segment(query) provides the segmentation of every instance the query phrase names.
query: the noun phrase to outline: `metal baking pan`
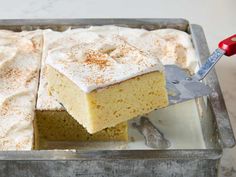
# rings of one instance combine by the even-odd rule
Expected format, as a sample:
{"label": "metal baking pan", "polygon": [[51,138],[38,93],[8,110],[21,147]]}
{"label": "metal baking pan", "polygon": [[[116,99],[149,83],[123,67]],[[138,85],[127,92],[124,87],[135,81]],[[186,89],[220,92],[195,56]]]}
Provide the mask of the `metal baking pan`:
{"label": "metal baking pan", "polygon": [[[156,150],[158,149],[120,150],[43,150],[21,151],[4,151],[0,152],[0,172],[1,176],[77,176],[81,175],[84,176],[199,176],[217,176],[219,170],[220,160],[223,148],[229,148],[235,146],[235,141],[231,125],[222,94],[215,71],[213,70],[204,81],[214,90],[210,96],[194,100],[199,114],[199,119],[205,144],[205,148],[178,149]],[[137,28],[144,28],[150,30],[165,28],[172,28],[181,30],[191,34],[194,46],[198,55],[200,64],[205,61],[209,55],[209,51],[204,34],[201,26],[192,24],[183,19],[62,19],[58,20],[52,19],[47,19],[43,20],[0,20],[0,29],[6,29],[16,31],[42,29],[50,29],[62,31],[70,27],[75,28],[96,25],[114,25]]]}

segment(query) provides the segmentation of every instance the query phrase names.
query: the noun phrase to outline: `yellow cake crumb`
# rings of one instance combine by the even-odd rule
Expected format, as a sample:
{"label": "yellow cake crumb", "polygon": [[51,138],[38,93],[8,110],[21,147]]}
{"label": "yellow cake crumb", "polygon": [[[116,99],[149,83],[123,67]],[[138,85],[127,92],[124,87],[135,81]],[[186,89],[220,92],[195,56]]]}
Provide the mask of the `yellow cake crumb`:
{"label": "yellow cake crumb", "polygon": [[47,78],[49,91],[59,100],[61,101],[68,112],[70,114],[82,125],[86,128],[89,133],[95,133],[108,127],[112,127],[120,123],[140,115],[150,112],[155,109],[164,107],[168,105],[168,100],[165,85],[165,78],[163,72],[153,72],[136,77],[114,85],[87,93],[83,92],[80,88],[65,76],[53,68],[48,66]]}

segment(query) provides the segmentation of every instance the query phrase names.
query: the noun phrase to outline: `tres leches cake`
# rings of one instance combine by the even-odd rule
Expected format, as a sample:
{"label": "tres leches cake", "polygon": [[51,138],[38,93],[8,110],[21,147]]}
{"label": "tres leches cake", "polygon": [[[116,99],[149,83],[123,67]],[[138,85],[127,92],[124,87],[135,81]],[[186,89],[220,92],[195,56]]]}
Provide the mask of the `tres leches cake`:
{"label": "tres leches cake", "polygon": [[[52,96],[48,94],[47,87],[48,83],[46,77],[46,68],[45,61],[48,51],[54,50],[58,47],[62,46],[60,41],[63,41],[63,45],[68,43],[67,47],[69,46],[71,41],[70,37],[72,33],[80,31],[79,29],[75,30],[68,30],[64,32],[57,32],[49,30],[44,30],[44,42],[42,62],[40,76],[40,82],[39,86],[37,102],[36,111],[35,127],[37,127],[35,145],[37,149],[45,149],[49,148],[46,142],[59,142],[63,141],[68,142],[83,142],[112,141],[128,141],[128,126],[127,122],[120,123],[114,127],[104,129],[94,134],[89,134],[83,126],[79,124],[76,120],[71,117],[60,103]],[[76,41],[76,38],[72,39]]]}
{"label": "tres leches cake", "polygon": [[33,121],[38,83],[42,46],[42,35],[41,31],[27,32],[22,32],[18,33],[14,32],[1,30],[0,33],[0,150],[30,150],[33,148],[34,132]]}
{"label": "tres leches cake", "polygon": [[134,45],[130,44],[126,39],[119,35],[119,30],[115,33],[106,33],[102,34],[89,29],[72,33],[69,38],[77,40],[66,40],[69,47],[64,46],[48,51],[46,62],[47,66],[47,77],[49,90],[63,105],[71,116],[85,127],[90,134],[95,133],[105,128],[115,126],[120,123],[135,117],[149,112],[155,109],[164,107],[168,105],[168,99],[165,84],[164,68],[157,57],[148,52],[139,49]]}
{"label": "tres leches cake", "polygon": [[[96,26],[88,28],[68,30],[64,32],[53,32],[49,30],[44,31],[40,30],[29,32],[15,32],[0,30],[0,132],[0,150],[29,150],[34,149],[34,135],[36,147],[40,149],[45,139],[55,141],[82,141],[127,140],[127,124],[124,120],[136,115],[151,111],[155,107],[161,107],[167,105],[164,86],[163,68],[156,59],[160,59],[163,64],[176,64],[191,71],[196,69],[197,61],[190,37],[187,33],[172,29],[166,29],[150,31],[142,29],[135,29],[112,26]],[[67,93],[77,96],[64,99],[68,110],[76,110],[70,116],[64,108],[55,98],[59,98],[56,92],[66,88],[62,95],[63,100]],[[107,126],[111,127],[90,135],[72,116],[78,113],[83,113],[77,116],[86,128],[88,125],[92,133]],[[49,84],[49,89],[55,97],[47,94],[48,81],[45,75],[49,75],[49,79],[53,81],[52,86]],[[45,61],[46,57],[51,59],[46,69]],[[40,61],[42,57],[41,75],[39,80]],[[84,69],[77,71],[81,64],[85,66]],[[158,99],[158,103],[151,98]],[[40,83],[38,93],[37,92],[39,81]],[[117,124],[120,120],[125,122]],[[53,62],[57,63],[54,68]],[[54,79],[58,77],[58,82]],[[37,96],[37,106],[35,105]]]}

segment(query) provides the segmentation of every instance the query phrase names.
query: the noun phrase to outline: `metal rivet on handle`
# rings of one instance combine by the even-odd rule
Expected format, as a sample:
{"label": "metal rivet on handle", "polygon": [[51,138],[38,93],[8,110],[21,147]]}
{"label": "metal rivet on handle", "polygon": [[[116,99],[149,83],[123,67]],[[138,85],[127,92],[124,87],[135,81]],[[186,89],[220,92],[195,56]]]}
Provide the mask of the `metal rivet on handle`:
{"label": "metal rivet on handle", "polygon": [[230,40],[235,41],[236,41],[236,37],[234,37]]}

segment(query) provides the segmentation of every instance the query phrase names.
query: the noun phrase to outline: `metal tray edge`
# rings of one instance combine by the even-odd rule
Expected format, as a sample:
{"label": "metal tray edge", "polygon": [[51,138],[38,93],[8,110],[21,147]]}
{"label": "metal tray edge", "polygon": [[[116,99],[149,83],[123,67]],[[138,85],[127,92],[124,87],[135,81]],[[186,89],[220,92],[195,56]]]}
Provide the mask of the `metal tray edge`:
{"label": "metal tray edge", "polygon": [[[145,28],[150,30],[155,29],[158,24],[159,28],[173,28],[185,31],[187,31],[189,23],[186,19],[176,18],[117,18],[113,19],[109,18],[84,18],[80,19],[1,19],[0,22],[0,28],[3,29],[8,29],[13,30],[17,29],[17,31],[24,30],[34,30],[40,28],[45,29],[49,27],[47,26],[53,27],[54,30],[65,30],[67,29],[62,27],[66,25],[74,27],[85,27],[93,25],[112,25],[125,26],[129,25],[129,27],[136,27],[143,28],[145,25]],[[58,26],[62,26],[59,29]],[[155,24],[155,27],[154,26],[153,24]]]}
{"label": "metal tray edge", "polygon": [[[211,88],[213,91],[209,97],[209,98],[213,111],[216,121],[218,132],[220,136],[220,142],[224,149],[225,148],[230,148],[234,147],[236,143],[233,131],[228,114],[225,103],[220,86],[218,80],[217,74],[216,73],[214,68],[207,76],[205,79],[207,83]],[[203,28],[199,25],[195,24],[191,24],[190,26],[190,30],[193,37],[193,42],[195,47],[201,63],[204,63],[206,60],[210,55],[209,49],[207,43],[204,33]]]}
{"label": "metal tray edge", "polygon": [[[193,150],[188,150],[186,149],[184,154],[182,150],[172,150],[172,152],[169,150],[157,150],[159,151],[151,150],[145,150],[133,151],[131,156],[127,156],[127,151],[115,151],[117,150],[109,151],[101,151],[91,152],[87,153],[82,151],[62,151],[58,150],[40,151],[35,150],[31,151],[8,151],[0,152],[0,160],[55,160],[59,159],[68,160],[74,160],[82,158],[87,158],[91,159],[92,157],[107,158],[124,158],[130,159],[145,158],[170,158],[170,154],[177,156],[178,158],[181,154],[181,158],[185,158],[189,159],[194,158],[204,158],[204,159],[208,158],[217,159],[221,157],[222,149],[212,150],[204,150],[199,149]],[[29,19],[19,19],[21,20],[13,19],[7,19],[3,20],[0,20],[0,28],[4,27],[8,28],[10,26],[35,25],[48,27],[46,26],[52,24],[58,25],[63,24],[68,25],[72,23],[79,23],[88,20],[92,20],[82,25],[91,24],[96,25],[95,20],[108,20],[107,24],[121,24],[121,25],[126,23],[131,24],[138,25],[138,23],[142,22],[147,25],[159,22],[165,27],[171,22],[172,25],[182,23],[182,26],[180,26],[185,32],[189,26],[188,20],[182,19],[35,19],[37,20]],[[200,155],[195,156],[198,152]],[[137,21],[134,24],[133,20]]]}

